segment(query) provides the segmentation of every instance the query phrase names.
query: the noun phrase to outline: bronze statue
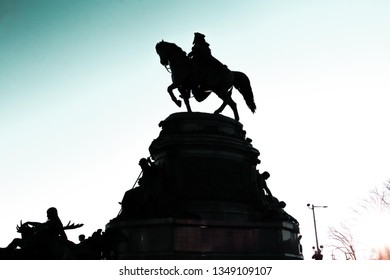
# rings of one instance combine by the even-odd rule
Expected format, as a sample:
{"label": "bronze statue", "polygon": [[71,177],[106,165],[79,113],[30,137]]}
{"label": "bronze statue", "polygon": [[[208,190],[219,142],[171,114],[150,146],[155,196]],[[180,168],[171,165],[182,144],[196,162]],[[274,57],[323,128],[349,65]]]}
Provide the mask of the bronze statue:
{"label": "bronze statue", "polygon": [[[132,219],[143,217],[155,217],[160,215],[169,210],[166,206],[166,198],[163,192],[163,180],[160,167],[149,158],[141,158],[138,165],[141,167],[141,171],[132,188],[126,191],[121,203],[121,210],[116,218],[117,220]],[[158,211],[154,211],[153,209],[158,209]]]}
{"label": "bronze statue", "polygon": [[266,183],[270,176],[270,173],[266,171],[261,173],[257,170],[258,196],[258,200],[260,203],[261,211],[261,219],[277,219],[290,221],[294,223],[299,224],[297,220],[286,212],[284,209],[286,207],[286,203],[283,201],[279,201],[279,199],[272,195],[272,194]]}
{"label": "bronze statue", "polygon": [[176,44],[162,41],[156,44],[156,51],[160,57],[160,63],[171,71],[172,83],[167,89],[173,101],[180,107],[181,103],[174,95],[173,90],[177,88],[184,100],[188,112],[192,111],[189,103],[189,99],[192,93],[195,99],[200,102],[207,98],[211,92],[216,93],[223,101],[222,105],[214,112],[217,114],[221,113],[228,104],[233,111],[235,120],[239,121],[239,116],[236,104],[231,97],[233,85],[242,94],[249,109],[254,113],[256,109],[252,90],[249,79],[244,73],[236,71],[230,71],[226,65],[224,65],[212,56],[209,44],[204,40],[205,36],[200,33],[195,33],[194,44],[192,50],[188,55],[179,47]]}
{"label": "bronze statue", "polygon": [[58,215],[56,207],[52,207],[47,210],[47,221],[43,223],[37,222],[31,222],[21,223],[16,227],[18,232],[21,234],[21,238],[16,238],[5,248],[8,250],[14,250],[19,247],[28,258],[61,259],[73,258],[72,247],[74,243],[68,240],[65,230],[78,228],[83,226],[83,224],[75,224],[70,222],[64,227]]}

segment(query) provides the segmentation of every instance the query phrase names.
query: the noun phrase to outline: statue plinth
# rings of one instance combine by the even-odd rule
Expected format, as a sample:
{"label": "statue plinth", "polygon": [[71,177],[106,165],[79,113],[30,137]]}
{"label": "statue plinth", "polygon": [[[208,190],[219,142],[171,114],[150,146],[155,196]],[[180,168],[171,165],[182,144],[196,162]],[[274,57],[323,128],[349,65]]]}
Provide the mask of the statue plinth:
{"label": "statue plinth", "polygon": [[[198,259],[216,258],[225,259],[303,259],[299,247],[299,227],[294,219],[282,210],[274,209],[260,193],[256,167],[259,162],[259,151],[251,145],[251,140],[247,139],[242,124],[227,117],[203,113],[175,113],[160,123],[162,129],[158,138],[152,141],[149,150],[156,166],[147,185],[138,187],[127,193],[128,198],[134,193],[134,199],[123,200],[122,204],[131,204],[130,211],[125,211],[106,226],[106,233],[113,239],[110,256],[115,259],[173,259],[177,258]],[[127,205],[122,205],[124,211]]]}
{"label": "statue plinth", "polygon": [[212,115],[204,113],[177,113],[170,116],[164,121],[160,123],[162,130],[158,138],[153,141],[149,149],[151,154],[155,161],[165,172],[165,193],[170,193],[180,205],[179,211],[187,209],[191,212],[196,212],[202,219],[207,218],[206,208],[210,208],[211,216],[227,207],[225,215],[232,211],[241,212],[250,211],[246,209],[255,203],[254,198],[255,187],[253,174],[258,160],[259,152],[247,141],[241,124],[229,118],[219,115]]}

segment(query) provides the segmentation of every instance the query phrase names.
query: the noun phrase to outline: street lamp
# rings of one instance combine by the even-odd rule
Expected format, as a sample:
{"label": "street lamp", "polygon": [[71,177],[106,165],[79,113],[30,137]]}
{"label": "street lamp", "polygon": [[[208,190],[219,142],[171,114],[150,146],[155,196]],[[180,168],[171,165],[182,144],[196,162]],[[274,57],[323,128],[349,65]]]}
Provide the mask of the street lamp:
{"label": "street lamp", "polygon": [[[316,249],[317,249],[315,254],[313,255],[313,259],[318,260],[322,260],[323,256],[321,253],[321,249],[323,248],[322,244],[321,246],[319,246],[317,230],[315,214],[315,208],[326,208],[329,206],[318,206],[311,204],[307,204],[307,207],[312,210],[313,216],[314,225],[316,244]],[[314,250],[314,247],[313,248]]]}

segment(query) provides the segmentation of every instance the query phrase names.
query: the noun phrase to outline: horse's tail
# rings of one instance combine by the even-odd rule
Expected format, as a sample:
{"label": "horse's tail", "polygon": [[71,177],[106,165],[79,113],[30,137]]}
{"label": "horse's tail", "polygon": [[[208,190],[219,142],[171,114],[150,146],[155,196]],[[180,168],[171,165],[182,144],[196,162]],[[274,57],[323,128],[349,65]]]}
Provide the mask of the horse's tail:
{"label": "horse's tail", "polygon": [[254,101],[254,98],[252,90],[249,79],[244,73],[236,71],[233,71],[234,75],[234,87],[242,94],[245,101],[250,110],[254,113],[255,113],[256,109],[256,105]]}

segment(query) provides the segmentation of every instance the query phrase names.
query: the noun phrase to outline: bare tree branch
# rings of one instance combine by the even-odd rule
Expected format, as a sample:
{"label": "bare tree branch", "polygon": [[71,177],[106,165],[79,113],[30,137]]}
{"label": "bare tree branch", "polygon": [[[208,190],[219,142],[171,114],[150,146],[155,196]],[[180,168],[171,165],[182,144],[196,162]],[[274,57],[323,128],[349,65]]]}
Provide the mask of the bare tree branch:
{"label": "bare tree branch", "polygon": [[356,260],[356,253],[354,247],[352,235],[348,227],[347,227],[343,224],[341,224],[341,230],[335,229],[337,228],[331,227],[329,229],[329,237],[336,243],[329,245],[332,247],[336,250],[338,250],[342,252],[346,255],[350,256],[351,259]]}
{"label": "bare tree branch", "polygon": [[[353,214],[352,218],[352,222],[358,225],[365,221],[371,215],[377,215],[390,214],[390,178],[380,187],[375,188],[369,192],[369,196],[361,202],[362,203],[352,209]],[[329,237],[335,242],[330,246],[350,257],[351,259],[356,260],[356,253],[353,235],[348,227],[343,224],[339,228],[329,227]],[[376,256],[377,259],[390,259],[390,246],[387,244],[383,244],[382,248],[371,248],[372,253]],[[379,226],[378,228],[370,228],[373,232],[382,230]],[[350,228],[354,230],[354,227]]]}

